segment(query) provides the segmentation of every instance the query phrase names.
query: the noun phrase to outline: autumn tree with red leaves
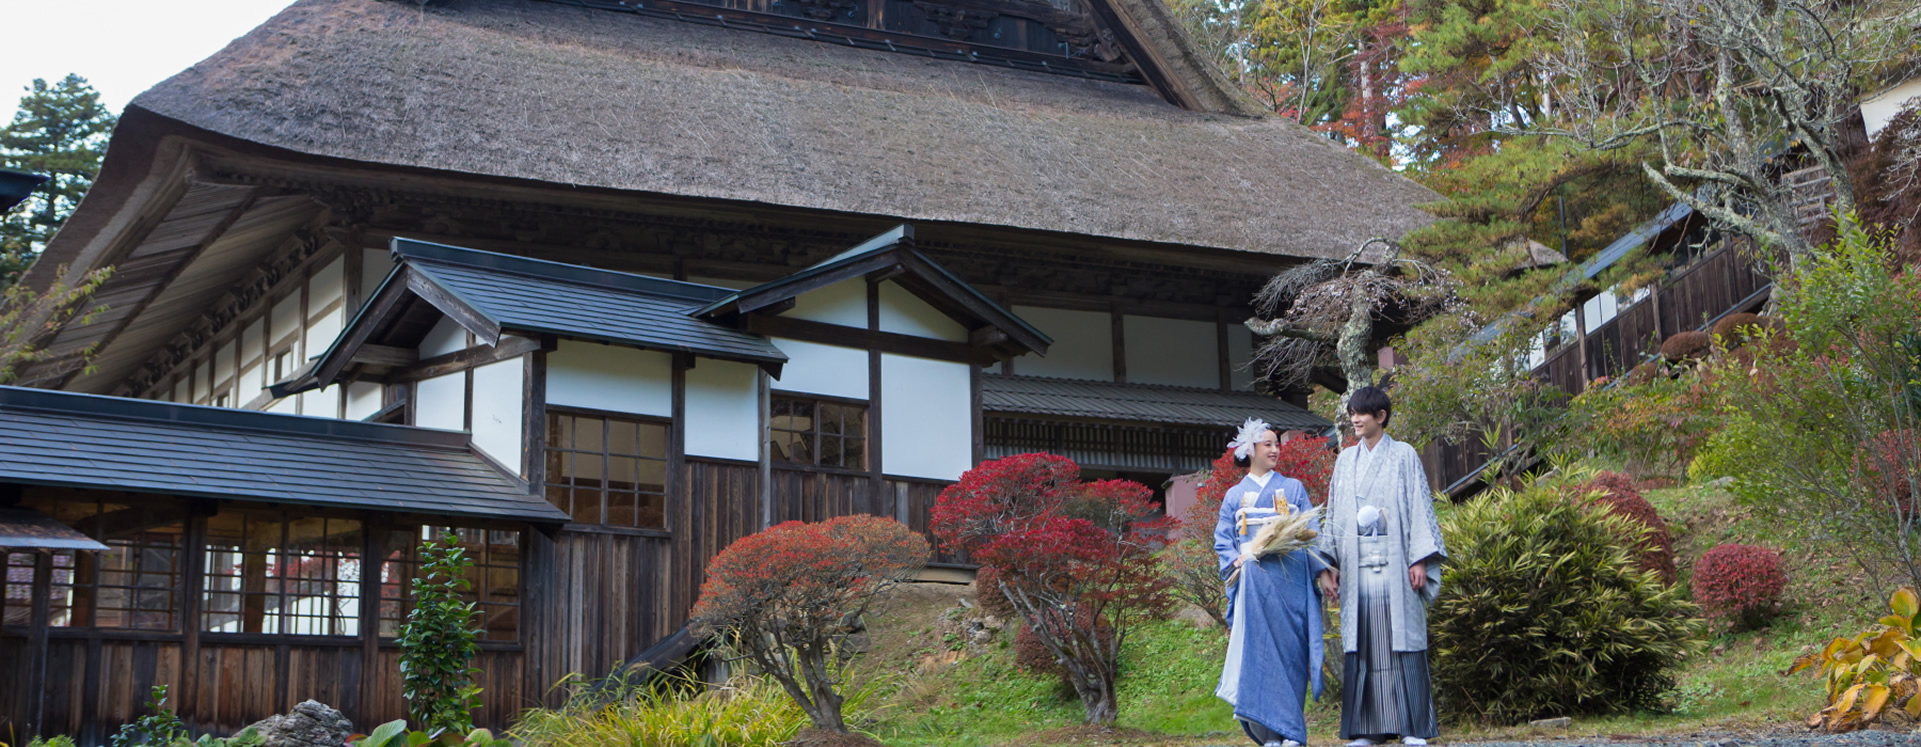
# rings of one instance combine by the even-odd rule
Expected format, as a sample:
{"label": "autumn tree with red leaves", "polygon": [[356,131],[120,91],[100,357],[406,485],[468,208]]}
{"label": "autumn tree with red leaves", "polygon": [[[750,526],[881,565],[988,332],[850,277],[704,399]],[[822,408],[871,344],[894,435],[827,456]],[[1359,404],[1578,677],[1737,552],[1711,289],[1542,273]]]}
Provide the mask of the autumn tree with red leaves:
{"label": "autumn tree with red leaves", "polygon": [[924,567],[931,554],[926,539],[893,519],[855,514],[817,523],[787,522],[737,540],[713,558],[692,615],[696,634],[723,636],[752,663],[779,682],[818,728],[845,733],[835,649],[851,630],[851,624],[899,584]]}
{"label": "autumn tree with red leaves", "polygon": [[1164,611],[1171,601],[1154,552],[1166,544],[1173,521],[1158,517],[1150,488],[1124,479],[1082,483],[1076,463],[1050,454],[1025,454],[982,463],[940,494],[932,514],[932,529],[939,541],[999,570],[999,590],[1062,667],[1083,704],[1088,724],[1112,724],[1117,716],[1116,681],[1120,649],[1133,623]]}

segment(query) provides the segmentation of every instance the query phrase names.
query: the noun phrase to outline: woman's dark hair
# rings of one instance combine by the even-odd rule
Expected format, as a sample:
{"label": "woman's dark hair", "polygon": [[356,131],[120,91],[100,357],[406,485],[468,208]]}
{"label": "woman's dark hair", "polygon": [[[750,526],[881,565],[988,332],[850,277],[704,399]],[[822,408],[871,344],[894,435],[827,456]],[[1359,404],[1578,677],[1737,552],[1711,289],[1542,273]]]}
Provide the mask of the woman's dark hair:
{"label": "woman's dark hair", "polygon": [[1392,403],[1387,393],[1378,387],[1368,386],[1355,390],[1348,399],[1347,409],[1350,414],[1357,413],[1379,414],[1384,428],[1391,420]]}
{"label": "woman's dark hair", "polygon": [[[1251,450],[1250,455],[1246,457],[1235,457],[1234,462],[1237,467],[1246,468],[1250,466],[1251,462]],[[1275,434],[1278,439],[1281,434],[1279,429],[1269,424],[1266,430]]]}

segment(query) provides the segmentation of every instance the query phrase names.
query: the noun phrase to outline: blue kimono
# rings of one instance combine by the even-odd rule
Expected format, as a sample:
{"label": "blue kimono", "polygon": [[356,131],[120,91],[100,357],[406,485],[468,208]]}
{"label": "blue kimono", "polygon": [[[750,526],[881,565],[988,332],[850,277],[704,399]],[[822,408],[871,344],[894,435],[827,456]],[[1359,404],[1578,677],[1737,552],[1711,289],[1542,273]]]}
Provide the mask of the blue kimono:
{"label": "blue kimono", "polygon": [[[1217,695],[1234,706],[1234,715],[1257,743],[1263,740],[1246,723],[1257,724],[1276,735],[1305,744],[1307,733],[1303,711],[1308,690],[1320,698],[1324,652],[1320,592],[1315,578],[1327,566],[1311,552],[1302,550],[1247,563],[1236,583],[1227,589],[1229,600],[1230,646]],[[1243,515],[1272,515],[1277,498],[1297,512],[1310,510],[1311,503],[1300,481],[1273,473],[1265,487],[1249,476],[1227,491],[1217,518],[1215,541],[1221,579],[1227,579],[1244,542],[1251,542],[1260,527],[1247,525],[1245,536],[1241,532]]]}

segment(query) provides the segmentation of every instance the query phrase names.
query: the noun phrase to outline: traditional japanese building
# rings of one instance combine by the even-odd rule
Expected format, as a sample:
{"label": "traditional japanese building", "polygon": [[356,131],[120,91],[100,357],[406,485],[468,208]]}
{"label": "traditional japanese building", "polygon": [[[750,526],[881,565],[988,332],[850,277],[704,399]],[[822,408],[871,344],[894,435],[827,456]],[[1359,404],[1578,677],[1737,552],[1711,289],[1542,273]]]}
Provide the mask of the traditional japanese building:
{"label": "traditional japanese building", "polygon": [[[478,560],[473,595],[483,614],[483,722],[501,726],[521,708],[555,701],[550,685],[573,672],[593,677],[645,652],[673,652],[710,556],[735,538],[780,521],[874,512],[923,530],[935,495],[979,460],[1040,449],[1065,454],[1094,474],[1160,482],[1206,465],[1240,416],[1316,430],[1301,393],[1252,392],[1248,298],[1277,269],[1421,226],[1430,192],[1286,120],[1261,116],[1208,67],[1156,0],[752,0],[748,2],[300,2],[224,50],[137,98],[123,115],[94,188],[25,280],[38,288],[102,266],[116,270],[93,300],[106,308],[45,340],[53,355],[0,394],[0,545],[11,549],[0,626],[0,682],[0,729],[99,738],[132,715],[150,685],[170,685],[174,705],[195,728],[224,732],[312,696],[366,725],[403,715],[392,635],[404,614],[413,548],[424,532],[452,527]],[[965,572],[965,559],[942,553],[929,574]]]}

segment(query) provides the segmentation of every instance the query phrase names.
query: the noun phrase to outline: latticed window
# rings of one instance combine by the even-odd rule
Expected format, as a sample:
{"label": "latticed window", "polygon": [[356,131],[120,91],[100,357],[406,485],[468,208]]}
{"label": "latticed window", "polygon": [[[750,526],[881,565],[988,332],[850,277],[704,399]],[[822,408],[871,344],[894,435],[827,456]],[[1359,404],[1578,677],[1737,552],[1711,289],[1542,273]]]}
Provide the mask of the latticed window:
{"label": "latticed window", "polygon": [[644,529],[665,529],[665,485],[668,456],[668,426],[665,422],[607,415],[562,412],[548,413],[545,491],[547,499],[580,523]]}
{"label": "latticed window", "polygon": [[355,520],[317,517],[286,517],[277,513],[223,512],[207,520],[201,630],[220,633],[268,633],[310,635],[358,635],[363,541],[361,522]]}
{"label": "latticed window", "polygon": [[479,614],[477,621],[482,629],[481,640],[515,642],[518,637],[518,615],[520,607],[520,585],[521,533],[513,530],[424,527],[411,527],[390,531],[384,546],[389,548],[381,568],[378,617],[380,636],[397,637],[411,607],[411,582],[417,576],[419,565],[418,548],[423,540],[451,531],[473,564],[467,575],[468,587],[462,598],[474,603]]}
{"label": "latticed window", "polygon": [[[108,545],[107,552],[55,551],[50,582],[50,626],[57,627],[150,630],[177,630],[180,623],[180,587],[184,574],[185,518],[169,507],[139,507],[101,501],[62,501],[30,506]],[[31,613],[31,586],[35,561],[31,553],[9,553],[6,562],[5,607],[0,616],[6,624],[26,624]]]}
{"label": "latticed window", "polygon": [[867,470],[867,406],[864,402],[778,393],[771,397],[769,422],[772,459],[781,462],[863,471]]}

